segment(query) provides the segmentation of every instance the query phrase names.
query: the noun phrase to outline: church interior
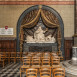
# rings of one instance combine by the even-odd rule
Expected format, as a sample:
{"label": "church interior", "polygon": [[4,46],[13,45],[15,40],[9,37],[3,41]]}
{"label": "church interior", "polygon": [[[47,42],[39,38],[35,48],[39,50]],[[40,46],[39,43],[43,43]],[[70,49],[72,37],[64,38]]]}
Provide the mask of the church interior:
{"label": "church interior", "polygon": [[0,0],[0,77],[77,77],[77,0]]}

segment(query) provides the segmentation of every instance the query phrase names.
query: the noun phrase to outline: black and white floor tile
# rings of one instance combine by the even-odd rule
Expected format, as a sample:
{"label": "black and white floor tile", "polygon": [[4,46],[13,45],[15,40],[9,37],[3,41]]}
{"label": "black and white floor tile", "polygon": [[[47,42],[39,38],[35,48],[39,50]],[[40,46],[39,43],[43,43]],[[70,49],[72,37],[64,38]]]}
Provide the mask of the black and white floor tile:
{"label": "black and white floor tile", "polygon": [[6,65],[4,69],[3,67],[0,71],[0,77],[21,77],[19,76],[20,74],[19,75],[20,69],[19,71],[21,64],[19,63],[13,64],[15,63],[10,63],[12,64],[8,64],[7,67]]}
{"label": "black and white floor tile", "polygon": [[[12,63],[7,65],[6,64],[5,68],[0,67],[0,77],[20,77],[20,66],[23,64],[19,63]],[[76,77],[71,75],[72,74],[67,74],[66,72],[66,77]],[[22,77],[26,77],[26,75],[24,74],[22,74]],[[39,75],[37,76],[39,77]]]}
{"label": "black and white floor tile", "polygon": [[[67,61],[63,61],[61,64],[62,67],[65,68],[66,73],[67,71],[66,75],[69,77],[77,77],[77,65],[75,65],[71,64],[71,60],[65,60]],[[68,73],[70,74],[67,74]]]}

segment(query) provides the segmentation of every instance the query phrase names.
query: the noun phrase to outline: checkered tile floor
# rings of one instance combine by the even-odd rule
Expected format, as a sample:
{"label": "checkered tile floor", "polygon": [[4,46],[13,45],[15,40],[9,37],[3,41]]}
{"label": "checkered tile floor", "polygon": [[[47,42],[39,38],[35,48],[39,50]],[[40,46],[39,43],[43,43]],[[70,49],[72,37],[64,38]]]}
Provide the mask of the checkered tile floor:
{"label": "checkered tile floor", "polygon": [[[20,77],[20,66],[23,64],[19,63],[14,64],[16,63],[14,63],[10,63],[12,64],[7,64],[9,65],[5,66],[5,68],[0,68],[0,77]],[[22,77],[26,77],[26,74],[22,74]],[[37,76],[39,77],[39,75]]]}
{"label": "checkered tile floor", "polygon": [[0,69],[0,77],[20,77],[20,73],[19,75],[20,71],[19,72],[21,64],[19,63],[13,64],[15,63],[12,63],[6,66],[5,67],[5,68]]}
{"label": "checkered tile floor", "polygon": [[[0,66],[0,77],[20,77],[20,66],[23,64],[19,63],[14,64],[16,63],[12,63],[7,65],[6,64],[5,68],[1,68]],[[75,77],[73,76],[72,76],[66,73],[66,77]],[[24,74],[22,74],[22,77],[26,77],[26,75]],[[38,77],[39,77],[39,76],[38,75]]]}

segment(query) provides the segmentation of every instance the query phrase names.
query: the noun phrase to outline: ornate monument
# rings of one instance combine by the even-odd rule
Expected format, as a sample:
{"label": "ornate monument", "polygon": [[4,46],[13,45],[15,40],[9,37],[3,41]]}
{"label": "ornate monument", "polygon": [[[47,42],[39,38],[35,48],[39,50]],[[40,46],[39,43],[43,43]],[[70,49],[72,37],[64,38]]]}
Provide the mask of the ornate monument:
{"label": "ornate monument", "polygon": [[55,43],[56,41],[54,37],[51,37],[51,34],[46,37],[45,37],[44,33],[45,33],[44,29],[43,31],[41,26],[39,26],[37,30],[36,30],[34,34],[34,39],[33,36],[27,35],[26,40],[27,43]]}

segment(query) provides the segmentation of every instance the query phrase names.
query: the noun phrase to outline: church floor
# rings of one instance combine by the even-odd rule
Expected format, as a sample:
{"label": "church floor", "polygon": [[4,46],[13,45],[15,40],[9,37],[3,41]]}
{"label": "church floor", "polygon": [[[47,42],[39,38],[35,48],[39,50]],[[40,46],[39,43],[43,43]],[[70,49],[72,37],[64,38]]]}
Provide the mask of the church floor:
{"label": "church floor", "polygon": [[[14,63],[16,64],[12,63],[7,65],[6,64],[5,68],[1,68],[0,66],[0,77],[20,77],[20,66],[23,64],[19,63]],[[64,77],[77,77],[77,76],[76,76],[66,73],[66,76]],[[22,74],[22,77],[26,77],[26,75],[24,74]],[[37,76],[39,77],[39,75]]]}

